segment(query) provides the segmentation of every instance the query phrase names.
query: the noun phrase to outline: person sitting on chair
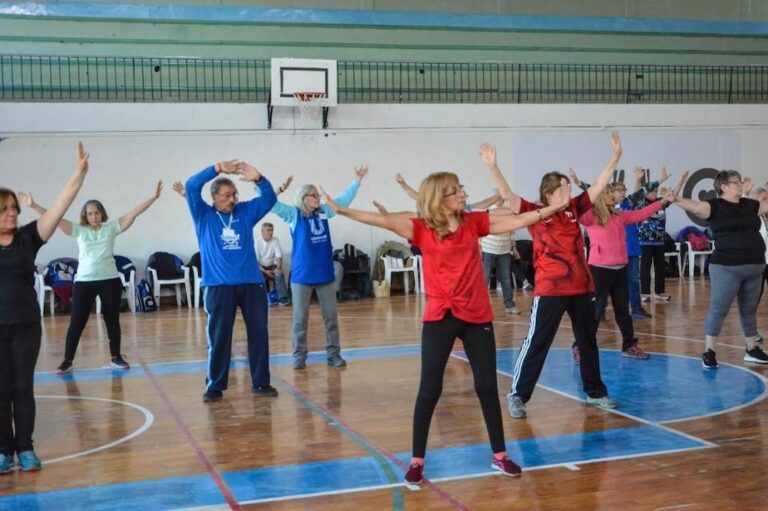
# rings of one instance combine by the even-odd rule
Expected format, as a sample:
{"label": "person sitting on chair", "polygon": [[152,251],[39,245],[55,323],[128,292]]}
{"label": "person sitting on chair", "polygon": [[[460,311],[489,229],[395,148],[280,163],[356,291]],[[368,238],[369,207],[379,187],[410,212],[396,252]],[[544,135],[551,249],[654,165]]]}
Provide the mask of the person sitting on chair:
{"label": "person sitting on chair", "polygon": [[256,250],[261,272],[266,281],[272,281],[277,295],[277,300],[276,304],[286,306],[290,304],[286,285],[282,270],[282,252],[279,239],[273,236],[274,228],[274,224],[267,222],[263,222],[261,229],[261,236],[256,238]]}

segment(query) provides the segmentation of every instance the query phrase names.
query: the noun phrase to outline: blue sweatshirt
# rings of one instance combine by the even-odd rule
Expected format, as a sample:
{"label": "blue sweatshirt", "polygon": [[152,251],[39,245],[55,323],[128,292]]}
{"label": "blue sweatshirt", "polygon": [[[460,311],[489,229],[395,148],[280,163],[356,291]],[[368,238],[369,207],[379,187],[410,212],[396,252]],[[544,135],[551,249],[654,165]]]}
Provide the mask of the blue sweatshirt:
{"label": "blue sweatshirt", "polygon": [[204,269],[202,285],[207,287],[225,285],[258,284],[264,282],[256,257],[254,248],[253,229],[257,222],[267,214],[276,201],[276,196],[269,181],[263,175],[256,186],[259,197],[236,204],[232,213],[222,213],[203,200],[201,194],[204,185],[218,176],[212,165],[189,178],[185,185],[187,202],[193,219],[201,255],[201,264]]}

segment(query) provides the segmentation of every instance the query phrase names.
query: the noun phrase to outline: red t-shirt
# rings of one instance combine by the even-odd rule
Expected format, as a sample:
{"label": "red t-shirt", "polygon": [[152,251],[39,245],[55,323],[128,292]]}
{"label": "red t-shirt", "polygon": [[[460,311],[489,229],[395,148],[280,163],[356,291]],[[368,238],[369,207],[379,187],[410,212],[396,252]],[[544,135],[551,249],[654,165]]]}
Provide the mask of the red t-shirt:
{"label": "red t-shirt", "polygon": [[[591,209],[592,203],[586,191],[572,199],[566,209],[527,228],[533,239],[533,253],[535,273],[535,296],[569,296],[592,293],[596,290],[585,257],[584,242],[578,221],[579,217]],[[540,207],[521,198],[520,213],[534,211]]]}
{"label": "red t-shirt", "polygon": [[441,240],[422,218],[412,220],[413,228],[412,244],[418,246],[422,252],[423,260],[423,267],[427,300],[423,318],[423,322],[438,321],[443,319],[447,310],[451,311],[454,317],[475,324],[492,322],[493,318],[489,295],[483,274],[478,239],[489,234],[489,216],[487,212],[465,212],[466,223],[459,226],[457,230]]}

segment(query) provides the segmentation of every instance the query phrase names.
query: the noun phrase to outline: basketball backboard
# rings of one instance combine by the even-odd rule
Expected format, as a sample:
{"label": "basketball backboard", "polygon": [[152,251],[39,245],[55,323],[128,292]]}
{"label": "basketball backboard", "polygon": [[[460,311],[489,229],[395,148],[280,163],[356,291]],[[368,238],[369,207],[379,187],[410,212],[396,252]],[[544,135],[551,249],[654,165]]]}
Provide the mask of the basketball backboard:
{"label": "basketball backboard", "polygon": [[300,106],[300,103],[294,95],[299,92],[318,93],[325,94],[325,107],[337,107],[337,64],[335,60],[280,58],[272,58],[271,63],[271,106]]}

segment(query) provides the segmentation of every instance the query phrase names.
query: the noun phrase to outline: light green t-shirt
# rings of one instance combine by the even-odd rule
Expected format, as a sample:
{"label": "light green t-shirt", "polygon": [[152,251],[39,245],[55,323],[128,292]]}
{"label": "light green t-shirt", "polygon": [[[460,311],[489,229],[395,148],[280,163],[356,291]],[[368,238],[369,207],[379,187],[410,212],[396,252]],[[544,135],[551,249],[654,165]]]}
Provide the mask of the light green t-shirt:
{"label": "light green t-shirt", "polygon": [[121,231],[118,219],[101,224],[100,229],[95,230],[89,226],[72,223],[72,237],[77,240],[79,251],[79,257],[78,268],[75,281],[96,281],[112,279],[119,277],[114,258],[113,250],[115,238]]}

